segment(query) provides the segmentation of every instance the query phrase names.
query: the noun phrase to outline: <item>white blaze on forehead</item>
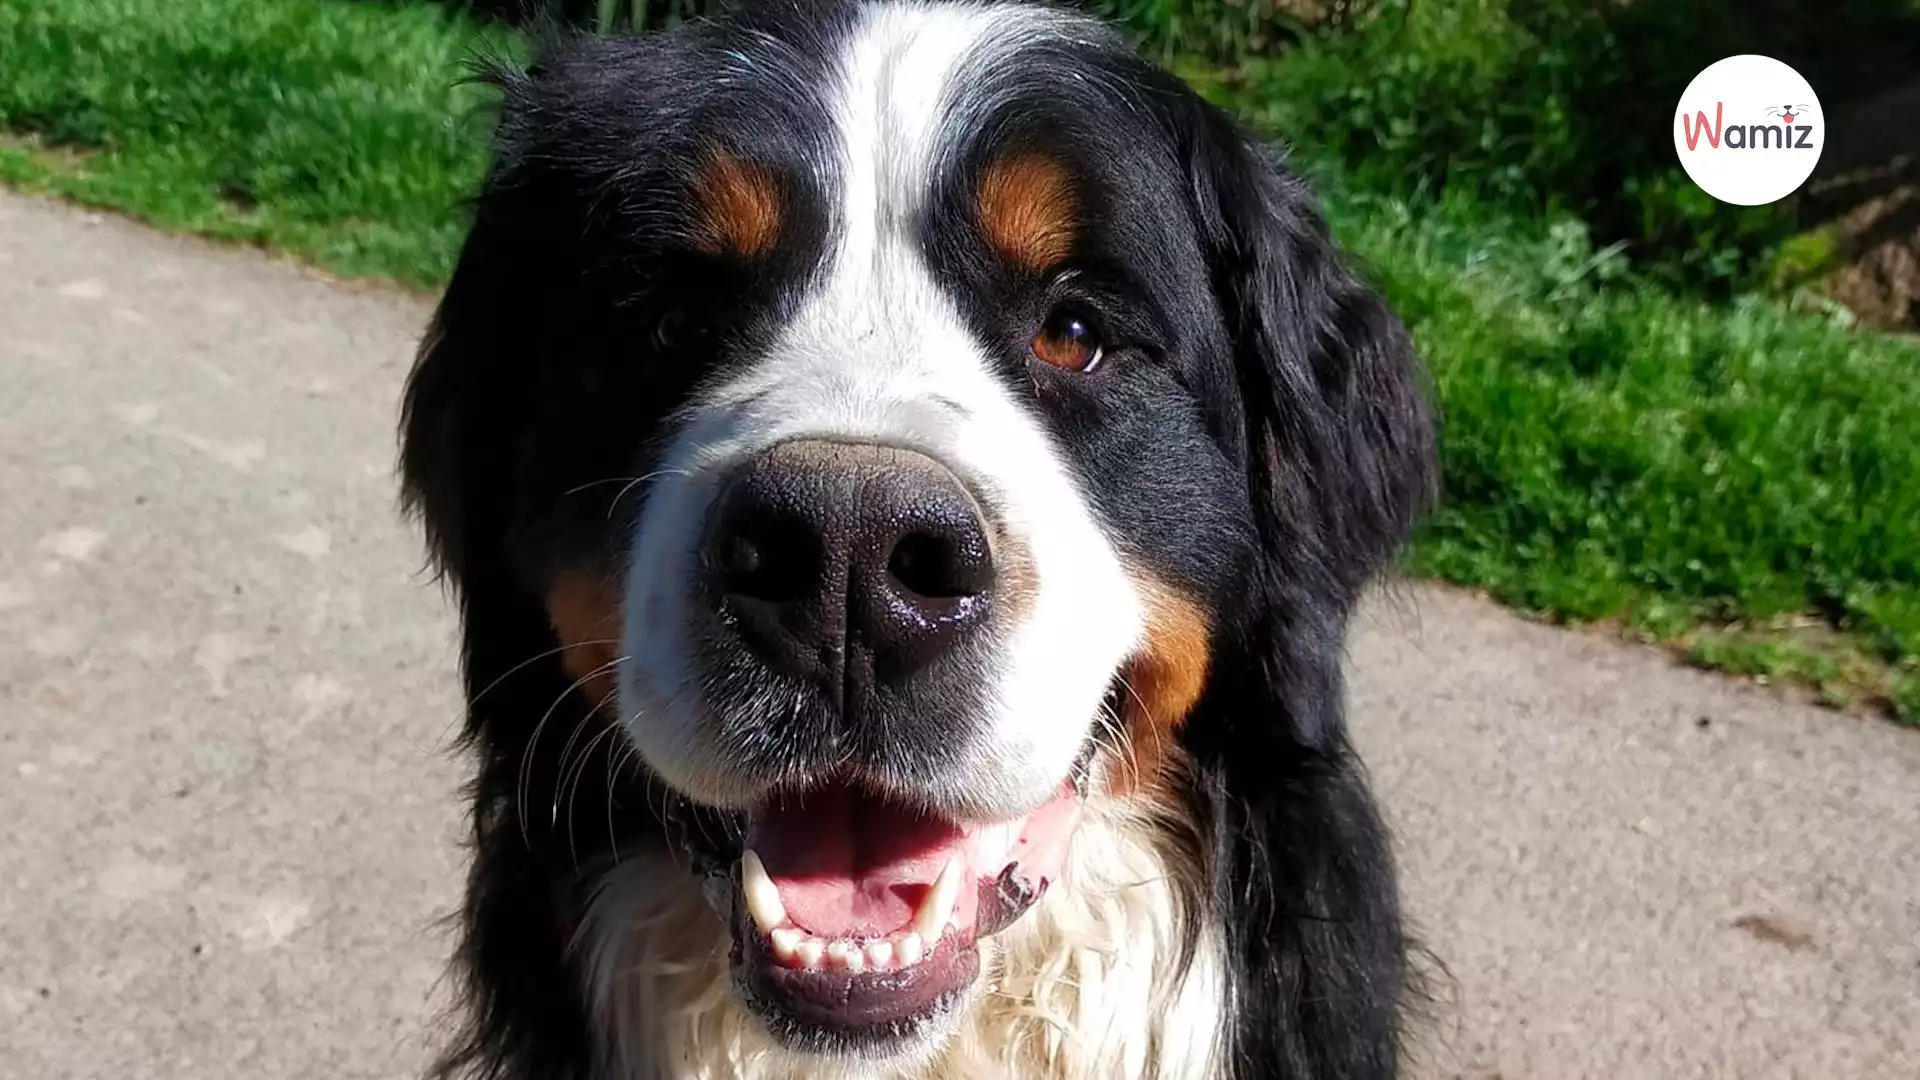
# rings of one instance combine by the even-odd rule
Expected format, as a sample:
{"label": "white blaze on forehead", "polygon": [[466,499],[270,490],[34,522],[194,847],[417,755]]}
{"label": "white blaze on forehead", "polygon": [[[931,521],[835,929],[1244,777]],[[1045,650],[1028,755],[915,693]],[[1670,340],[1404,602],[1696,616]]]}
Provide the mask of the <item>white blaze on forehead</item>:
{"label": "white blaze on forehead", "polygon": [[857,275],[859,259],[910,226],[912,214],[926,199],[943,109],[953,77],[971,55],[994,45],[988,10],[954,5],[928,9],[908,5],[869,8],[867,21],[854,36],[843,67],[834,116],[842,152],[839,270]]}
{"label": "white blaze on forehead", "polygon": [[627,607],[629,668],[622,686],[637,745],[663,777],[700,797],[727,804],[739,794],[697,730],[699,678],[682,635],[664,629],[683,625],[699,527],[718,472],[771,445],[793,438],[832,436],[903,444],[938,458],[986,494],[1003,523],[1030,551],[1036,589],[1022,622],[1000,638],[977,736],[959,751],[950,796],[984,812],[1029,809],[1063,781],[1119,666],[1141,641],[1145,622],[1143,605],[1039,417],[1017,398],[924,260],[917,224],[953,141],[974,134],[955,120],[956,88],[999,69],[1000,60],[1059,25],[1059,16],[1035,8],[894,4],[870,7],[846,43],[828,100],[836,170],[822,182],[833,196],[830,252],[794,317],[746,372],[691,404],[642,519]]}
{"label": "white blaze on forehead", "polygon": [[[950,120],[960,77],[992,70],[995,61],[1047,29],[1053,17],[1036,10],[991,6],[890,4],[870,6],[844,47],[828,100],[836,169],[821,182],[834,196],[831,244],[821,278],[763,365],[721,396],[737,400],[796,387],[803,375],[838,396],[798,420],[811,431],[862,436],[902,434],[902,426],[934,438],[940,425],[934,418],[974,401],[939,393],[986,374],[981,348],[927,268],[915,229],[932,191],[943,144],[964,132]],[[986,386],[962,387],[978,397]]]}

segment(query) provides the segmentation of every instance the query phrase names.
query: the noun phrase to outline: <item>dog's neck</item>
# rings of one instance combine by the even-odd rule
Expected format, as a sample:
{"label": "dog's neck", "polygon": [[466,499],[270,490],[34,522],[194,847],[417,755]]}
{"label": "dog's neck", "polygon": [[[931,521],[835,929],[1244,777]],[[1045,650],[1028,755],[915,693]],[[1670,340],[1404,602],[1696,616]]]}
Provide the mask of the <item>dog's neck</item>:
{"label": "dog's neck", "polygon": [[630,859],[606,872],[580,931],[575,953],[595,1015],[602,1026],[601,1071],[606,1080],[794,1080],[830,1075],[889,1080],[1207,1080],[1217,1073],[1226,1009],[1220,943],[1203,933],[1195,941],[1187,933],[1198,913],[1189,910],[1168,859],[1156,847],[1157,827],[1133,799],[1092,799],[1061,880],[1018,922],[982,945],[982,979],[949,1036],[916,1060],[823,1062],[786,1051],[736,1002],[729,984],[730,933],[706,905],[694,876],[665,857]]}

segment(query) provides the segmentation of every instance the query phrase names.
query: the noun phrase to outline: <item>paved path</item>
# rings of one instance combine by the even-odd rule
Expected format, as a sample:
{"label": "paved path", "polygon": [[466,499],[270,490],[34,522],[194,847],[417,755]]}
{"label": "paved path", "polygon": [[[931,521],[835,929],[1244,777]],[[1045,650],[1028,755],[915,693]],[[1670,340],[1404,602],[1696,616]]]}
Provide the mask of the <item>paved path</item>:
{"label": "paved path", "polygon": [[[460,877],[455,766],[443,749],[455,715],[452,627],[438,590],[419,576],[420,547],[393,514],[392,409],[426,305],[380,290],[334,286],[257,256],[159,236],[129,224],[0,192],[0,890],[0,1075],[28,1080],[413,1077],[432,1045],[446,913]],[[1785,703],[1766,691],[1675,668],[1650,652],[1528,624],[1459,593],[1417,587],[1370,611],[1354,640],[1356,722],[1402,840],[1413,913],[1452,976],[1423,1052],[1424,1076],[1514,1080],[1704,1077],[1912,1080],[1920,1067],[1920,733]]]}

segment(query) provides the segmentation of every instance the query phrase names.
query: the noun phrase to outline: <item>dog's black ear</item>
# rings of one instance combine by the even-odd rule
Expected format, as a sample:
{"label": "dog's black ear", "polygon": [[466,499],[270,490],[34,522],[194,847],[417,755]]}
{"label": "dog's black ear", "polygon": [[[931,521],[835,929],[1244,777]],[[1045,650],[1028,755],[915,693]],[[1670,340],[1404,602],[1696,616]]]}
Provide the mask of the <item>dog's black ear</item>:
{"label": "dog's black ear", "polygon": [[1335,735],[1340,711],[1337,659],[1349,616],[1364,586],[1394,558],[1438,486],[1437,432],[1425,370],[1403,325],[1381,298],[1349,269],[1307,184],[1220,111],[1202,105],[1190,152],[1202,230],[1207,235],[1214,290],[1225,315],[1243,418],[1241,446],[1262,549],[1249,651],[1270,684],[1291,687],[1293,735],[1308,746]]}
{"label": "dog's black ear", "polygon": [[1246,410],[1250,477],[1267,557],[1318,575],[1315,594],[1349,608],[1362,586],[1394,556],[1437,491],[1436,420],[1430,404],[1426,374],[1403,325],[1377,293],[1355,276],[1336,247],[1309,186],[1282,166],[1274,151],[1240,134],[1229,121],[1216,115],[1201,157],[1213,219],[1216,282],[1234,340],[1236,370]]}
{"label": "dog's black ear", "polygon": [[476,471],[463,457],[471,441],[466,406],[471,394],[464,388],[471,375],[479,335],[449,309],[463,305],[459,298],[475,286],[458,272],[421,343],[404,393],[401,422],[401,470],[405,507],[422,522],[435,564],[458,585],[465,580],[467,544],[465,518],[466,488]]}
{"label": "dog's black ear", "polygon": [[[610,109],[593,97],[619,81],[605,76],[656,45],[565,36],[551,29],[541,52],[524,68],[501,61],[482,70],[480,80],[499,94],[489,167],[470,206],[472,220],[449,282],[418,352],[403,401],[401,462],[406,506],[422,519],[438,566],[465,590],[504,562],[505,513],[510,500],[516,433],[530,421],[541,374],[554,358],[554,334],[569,327],[567,301],[580,288],[576,279],[556,280],[555,267],[576,273],[592,259],[582,238],[606,226],[587,217],[605,202],[607,178],[632,161],[614,148],[649,144],[649,117]],[[618,114],[625,126],[613,131],[600,117]]]}
{"label": "dog's black ear", "polygon": [[418,349],[402,401],[400,462],[404,504],[422,523],[436,566],[464,591],[478,571],[476,541],[499,536],[498,522],[486,521],[487,483],[496,489],[506,474],[500,436],[511,429],[497,424],[519,343],[514,340],[516,329],[526,323],[527,297],[515,295],[515,254],[520,232],[514,192],[526,113],[534,106],[531,77],[501,64],[482,71],[480,78],[501,94],[488,172],[469,207],[472,218],[452,275]]}

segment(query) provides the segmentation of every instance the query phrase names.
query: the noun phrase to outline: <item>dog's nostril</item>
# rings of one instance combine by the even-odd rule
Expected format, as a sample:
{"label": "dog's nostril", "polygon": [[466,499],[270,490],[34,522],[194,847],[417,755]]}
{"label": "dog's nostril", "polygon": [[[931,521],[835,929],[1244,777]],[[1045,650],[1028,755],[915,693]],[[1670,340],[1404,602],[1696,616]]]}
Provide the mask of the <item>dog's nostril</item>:
{"label": "dog's nostril", "polygon": [[776,517],[762,519],[724,532],[712,549],[713,564],[725,593],[779,603],[802,600],[817,590],[819,573],[818,540],[805,523]]}
{"label": "dog's nostril", "polygon": [[991,587],[991,562],[984,550],[973,550],[979,546],[924,532],[915,532],[897,541],[888,562],[887,572],[894,584],[907,593],[925,599],[955,599],[979,594]]}
{"label": "dog's nostril", "polygon": [[760,570],[764,562],[760,547],[748,538],[736,535],[725,539],[716,554],[717,569],[730,581],[750,578]]}

